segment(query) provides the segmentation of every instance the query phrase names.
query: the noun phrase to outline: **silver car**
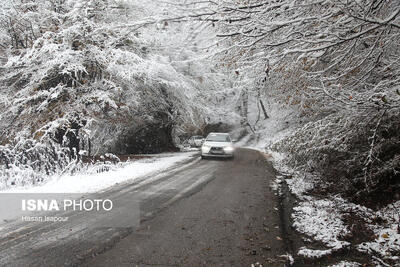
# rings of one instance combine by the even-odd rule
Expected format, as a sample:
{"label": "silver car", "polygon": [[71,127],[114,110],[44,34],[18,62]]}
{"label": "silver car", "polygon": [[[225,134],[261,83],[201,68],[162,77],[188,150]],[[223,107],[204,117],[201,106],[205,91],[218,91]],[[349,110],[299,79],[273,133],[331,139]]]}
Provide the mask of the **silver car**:
{"label": "silver car", "polygon": [[229,134],[227,133],[210,133],[206,138],[201,148],[201,158],[203,159],[209,157],[229,158],[233,158],[234,156],[234,148],[233,143]]}
{"label": "silver car", "polygon": [[189,140],[189,145],[192,147],[201,147],[204,140],[205,139],[201,136],[192,136]]}

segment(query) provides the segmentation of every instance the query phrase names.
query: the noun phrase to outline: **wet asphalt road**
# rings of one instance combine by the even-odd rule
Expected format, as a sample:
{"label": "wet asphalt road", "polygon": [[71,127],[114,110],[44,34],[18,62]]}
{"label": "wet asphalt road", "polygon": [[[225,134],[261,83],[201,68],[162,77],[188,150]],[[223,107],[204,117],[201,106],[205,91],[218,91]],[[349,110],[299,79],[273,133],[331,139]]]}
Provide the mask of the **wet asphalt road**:
{"label": "wet asphalt road", "polygon": [[[108,191],[95,195],[95,197],[115,199],[129,210],[134,202],[140,210],[140,220],[137,227],[121,228],[87,227],[90,222],[95,223],[98,218],[87,214],[72,214],[69,223],[49,224],[38,223],[25,227],[16,224],[0,231],[0,266],[194,266],[249,266],[258,262],[265,266],[285,266],[285,260],[279,256],[285,254],[284,246],[281,236],[277,198],[269,186],[274,178],[274,170],[260,152],[246,149],[237,149],[235,160],[200,160],[197,156],[189,161],[164,173],[138,179],[131,183],[117,186]],[[124,214],[114,217],[113,221],[123,220]]]}

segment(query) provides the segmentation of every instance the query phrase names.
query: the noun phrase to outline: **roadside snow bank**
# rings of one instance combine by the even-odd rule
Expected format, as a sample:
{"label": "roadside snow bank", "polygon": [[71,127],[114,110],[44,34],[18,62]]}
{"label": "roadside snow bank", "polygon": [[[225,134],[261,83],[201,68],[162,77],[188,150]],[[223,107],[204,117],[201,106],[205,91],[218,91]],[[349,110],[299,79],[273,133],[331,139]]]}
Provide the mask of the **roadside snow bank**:
{"label": "roadside snow bank", "polygon": [[[257,102],[251,102],[255,99],[249,99],[250,104],[249,107],[249,122],[252,127],[252,133],[243,137],[236,145],[245,148],[250,148],[264,152],[268,151],[273,144],[292,134],[300,125],[297,117],[293,117],[292,111],[288,110],[283,110],[275,105],[270,106],[271,109],[268,112],[270,116],[268,119],[260,120],[257,119]],[[238,132],[233,132],[232,135],[236,138],[240,131]]]}
{"label": "roadside snow bank", "polygon": [[1,192],[4,193],[93,193],[107,188],[119,183],[138,178],[147,175],[160,173],[161,172],[180,162],[187,160],[198,152],[186,152],[184,153],[171,153],[161,154],[149,159],[144,159],[131,162],[120,163],[117,165],[111,165],[110,170],[104,172],[98,173],[98,168],[96,165],[92,166],[86,171],[72,175],[65,175],[52,177],[49,182],[37,187],[24,187],[14,188]]}
{"label": "roadside snow bank", "polygon": [[383,224],[370,223],[369,226],[375,233],[376,239],[371,242],[365,242],[357,246],[359,251],[367,252],[372,255],[377,254],[385,259],[396,261],[400,265],[400,208],[400,201],[398,201],[380,210],[375,214],[382,219]]}
{"label": "roadside snow bank", "polygon": [[[296,171],[283,164],[284,154],[271,153],[279,157],[273,157],[274,166],[284,175],[277,177],[279,187],[285,182],[290,192],[297,198],[298,202],[293,209],[292,218],[293,227],[300,233],[305,235],[304,239],[308,244],[312,239],[311,246],[298,248],[297,255],[305,258],[314,259],[321,258],[343,249],[355,249],[366,254],[366,261],[369,257],[372,263],[381,266],[400,266],[400,200],[380,210],[376,211],[361,205],[355,204],[337,195],[317,194],[313,191],[321,181],[318,177],[312,174]],[[331,266],[363,266],[360,263],[343,261]],[[326,249],[315,249],[313,246],[317,240],[317,246],[323,245]],[[364,242],[362,238],[369,240]]]}
{"label": "roadside snow bank", "polygon": [[[290,222],[296,231],[301,234],[305,244],[299,244],[292,255],[298,258],[318,259],[319,262],[329,258],[328,262],[337,259],[337,264],[331,266],[361,266],[365,264],[375,266],[400,266],[400,201],[378,211],[356,204],[344,198],[339,193],[329,189],[336,180],[330,180],[320,171],[322,167],[314,163],[326,164],[329,169],[333,166],[335,170],[333,174],[339,176],[346,172],[357,171],[356,167],[351,168],[339,164],[350,161],[344,161],[340,153],[350,151],[346,145],[358,144],[359,139],[367,133],[362,131],[356,132],[362,136],[352,135],[350,139],[346,135],[349,129],[358,128],[366,122],[360,124],[358,120],[332,116],[316,122],[309,123],[286,112],[271,107],[269,111],[270,118],[263,120],[259,120],[256,103],[252,103],[253,110],[249,108],[249,122],[252,127],[237,145],[242,147],[254,149],[270,155],[269,159],[280,174],[269,186],[280,195],[287,191],[294,196],[294,208],[289,204],[291,210]],[[362,263],[354,262],[354,255],[359,255],[360,251],[365,256]],[[355,182],[356,176],[350,176],[349,183]],[[325,149],[324,156],[316,153]],[[336,182],[338,187],[347,185]],[[336,138],[325,138],[330,135]],[[353,149],[350,156],[354,156]],[[348,256],[343,255],[344,250]],[[298,168],[300,166],[309,168]]]}
{"label": "roadside snow bank", "polygon": [[336,203],[329,199],[324,199],[318,200],[311,198],[308,201],[301,202],[299,206],[295,207],[292,215],[293,219],[293,226],[300,232],[305,234],[313,239],[321,242],[331,249],[327,250],[312,250],[304,248],[299,250],[298,254],[308,257],[320,257],[324,255],[329,254],[333,251],[338,250],[350,244],[345,241],[338,240],[350,232],[342,220],[342,215],[336,208]]}
{"label": "roadside snow bank", "polygon": [[[355,204],[337,195],[330,195],[325,189],[325,184],[319,176],[294,169],[285,164],[286,154],[269,150],[269,144],[284,137],[288,131],[273,138],[252,138],[248,136],[244,138],[242,144],[246,147],[258,150],[271,155],[274,166],[281,174],[277,176],[277,180],[271,186],[278,194],[282,194],[282,186],[286,184],[289,191],[297,200],[291,216],[292,225],[296,231],[304,236],[303,238],[307,245],[296,249],[295,253],[301,258],[316,259],[327,257],[338,251],[346,250],[365,253],[365,262],[381,266],[400,266],[400,201],[390,205],[378,211],[375,211],[364,206]],[[362,266],[361,263],[346,260],[339,257],[337,264],[331,266]],[[323,190],[318,193],[318,188]]]}

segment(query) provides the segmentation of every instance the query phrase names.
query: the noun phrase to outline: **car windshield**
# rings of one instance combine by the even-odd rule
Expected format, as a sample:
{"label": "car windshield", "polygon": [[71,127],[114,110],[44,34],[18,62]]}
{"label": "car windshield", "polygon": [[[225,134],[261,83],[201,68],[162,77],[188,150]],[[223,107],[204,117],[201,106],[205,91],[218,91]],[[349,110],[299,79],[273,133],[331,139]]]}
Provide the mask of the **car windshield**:
{"label": "car windshield", "polygon": [[212,134],[207,137],[206,141],[213,142],[230,142],[230,138],[229,135],[223,134]]}

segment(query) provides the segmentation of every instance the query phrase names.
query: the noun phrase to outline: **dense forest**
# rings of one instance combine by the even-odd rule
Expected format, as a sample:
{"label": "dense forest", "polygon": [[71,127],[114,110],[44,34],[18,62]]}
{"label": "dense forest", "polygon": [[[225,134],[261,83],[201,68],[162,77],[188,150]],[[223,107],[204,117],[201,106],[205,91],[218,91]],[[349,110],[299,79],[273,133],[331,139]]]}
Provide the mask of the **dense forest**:
{"label": "dense forest", "polygon": [[226,114],[223,109],[214,104],[224,97],[228,81],[216,68],[206,52],[198,51],[191,30],[194,26],[190,24],[169,25],[167,21],[161,21],[160,16],[169,15],[165,6],[131,1],[107,1],[23,0],[6,2],[1,8],[0,34],[3,65],[1,69],[1,103],[0,151],[2,187],[12,184],[28,184],[43,180],[43,176],[62,171],[82,157],[110,154],[154,153],[171,150],[184,138],[193,133],[201,133],[206,124],[217,124]]}
{"label": "dense forest", "polygon": [[[320,174],[325,180],[325,186],[357,200],[373,201],[378,198],[386,203],[398,198],[400,167],[400,90],[399,65],[400,3],[396,1],[286,0],[264,1],[194,1],[151,3],[140,1],[102,0],[7,0],[1,5],[0,28],[0,48],[2,64],[0,71],[1,100],[0,105],[0,151],[2,188],[14,183],[35,183],[35,179],[64,169],[86,155],[150,153],[172,150],[191,134],[202,134],[209,125],[224,125],[231,129],[240,129],[240,135],[262,135],[270,130],[263,127],[262,121],[277,119],[293,126],[293,130],[282,139],[270,143],[267,148],[287,154],[286,163],[298,169]],[[10,181],[17,172],[19,181]],[[287,114],[282,119],[275,114]]]}
{"label": "dense forest", "polygon": [[285,185],[297,201],[290,218],[293,228],[305,235],[304,242],[316,241],[323,249],[299,248],[295,257],[320,258],[329,255],[349,255],[361,263],[334,265],[339,266],[393,266],[399,265],[400,205],[400,0],[226,0],[222,1],[182,0],[152,1],[130,0],[2,0],[0,17],[0,191],[39,185],[61,176],[82,172],[97,159],[102,159],[95,172],[108,171],[111,165],[133,154],[149,154],[182,150],[187,139],[193,135],[205,135],[211,131],[227,131],[244,146],[256,147],[272,156],[277,172],[278,196]]}

